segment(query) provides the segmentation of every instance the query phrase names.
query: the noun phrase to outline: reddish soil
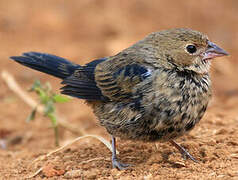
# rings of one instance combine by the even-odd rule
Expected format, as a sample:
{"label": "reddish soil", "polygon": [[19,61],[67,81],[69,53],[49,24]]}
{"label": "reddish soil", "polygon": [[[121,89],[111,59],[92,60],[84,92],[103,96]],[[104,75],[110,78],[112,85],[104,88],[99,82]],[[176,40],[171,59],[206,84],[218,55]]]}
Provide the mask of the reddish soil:
{"label": "reddish soil", "polygon": [[[188,160],[183,160],[177,150],[168,143],[144,143],[118,140],[118,146],[119,156],[122,162],[135,165],[127,170],[120,171],[112,169],[110,159],[112,153],[100,142],[92,138],[83,139],[65,149],[50,156],[36,161],[34,160],[55,149],[54,142],[54,134],[49,120],[38,113],[35,120],[27,124],[25,120],[32,108],[10,90],[0,77],[0,147],[0,179],[23,179],[35,173],[39,168],[43,167],[42,171],[32,179],[184,179],[238,179],[238,80],[237,76],[238,66],[237,58],[238,54],[238,1],[234,0],[226,1],[168,1],[164,0],[154,1],[131,0],[111,1],[102,0],[98,1],[65,1],[61,0],[41,1],[22,0],[18,1],[11,0],[5,1],[1,0],[0,8],[0,71],[5,70],[11,73],[24,90],[28,89],[35,80],[49,81],[55,91],[59,93],[60,81],[48,76],[21,66],[9,60],[7,57],[29,51],[35,51],[52,53],[69,59],[80,64],[86,63],[95,58],[112,55],[129,46],[151,32],[174,27],[189,27],[205,33],[215,42],[228,51],[231,56],[214,60],[212,68],[212,75],[214,95],[206,114],[202,120],[191,133],[177,140],[195,157],[199,160],[199,164]],[[69,102],[57,106],[58,110],[74,127],[84,131],[88,134],[94,134],[110,140],[110,136],[106,132],[104,128],[100,127],[90,108],[82,100],[74,99]],[[61,146],[78,136],[67,130],[60,128],[60,140]],[[35,94],[29,94],[35,99]],[[2,146],[6,143],[7,147]]]}

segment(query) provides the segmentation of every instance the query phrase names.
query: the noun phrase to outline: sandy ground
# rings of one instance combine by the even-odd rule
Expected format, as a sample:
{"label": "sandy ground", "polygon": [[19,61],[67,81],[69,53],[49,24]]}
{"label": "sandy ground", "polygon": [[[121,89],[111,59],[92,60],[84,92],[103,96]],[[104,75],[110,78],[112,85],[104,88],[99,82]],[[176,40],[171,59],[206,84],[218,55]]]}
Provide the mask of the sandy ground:
{"label": "sandy ground", "polygon": [[[231,56],[214,60],[212,68],[212,75],[214,95],[206,114],[202,120],[191,133],[177,140],[177,142],[182,144],[200,163],[195,163],[189,160],[183,160],[177,150],[168,143],[145,143],[117,140],[120,161],[135,165],[127,170],[119,171],[111,167],[111,153],[101,142],[93,138],[86,138],[46,158],[35,159],[42,157],[56,148],[54,144],[54,134],[49,120],[38,113],[35,120],[27,124],[25,120],[31,111],[30,107],[11,90],[0,77],[0,142],[8,143],[5,149],[0,149],[0,179],[23,179],[35,173],[40,167],[44,169],[32,179],[238,179],[238,80],[237,76],[238,64],[236,60],[238,43],[238,1],[234,0],[224,1],[209,1],[203,0],[199,1],[145,1],[139,0],[123,1],[65,1],[61,0],[41,1],[24,0],[20,1],[12,0],[5,1],[0,0],[0,71],[5,70],[11,73],[26,92],[36,78],[42,81],[49,81],[55,91],[59,93],[60,81],[43,74],[23,67],[9,60],[8,56],[17,55],[23,52],[32,51],[46,52],[64,57],[80,64],[86,63],[93,59],[114,54],[139,40],[151,32],[174,27],[189,27],[206,33],[211,39],[229,52]],[[89,134],[94,134],[110,140],[110,136],[99,125],[90,108],[86,106],[82,100],[72,99],[69,103],[57,105],[58,111],[71,125]],[[70,132],[70,131],[60,128],[60,144],[63,145],[78,136]],[[28,94],[34,99],[37,97],[33,94]]]}

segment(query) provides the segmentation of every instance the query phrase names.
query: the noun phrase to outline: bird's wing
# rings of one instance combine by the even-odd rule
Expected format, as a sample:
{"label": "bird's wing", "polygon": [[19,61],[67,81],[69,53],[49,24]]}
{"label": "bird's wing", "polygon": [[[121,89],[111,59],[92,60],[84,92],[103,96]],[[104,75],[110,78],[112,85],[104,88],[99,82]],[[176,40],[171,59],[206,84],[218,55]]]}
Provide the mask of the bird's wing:
{"label": "bird's wing", "polygon": [[72,75],[68,77],[63,80],[62,84],[66,85],[61,89],[63,94],[69,95],[75,97],[82,99],[88,100],[111,101],[109,100],[118,101],[130,101],[135,87],[146,79],[151,76],[151,70],[137,62],[132,59],[124,58],[123,56],[116,57],[112,58],[105,58],[96,60],[89,63],[76,69]]}
{"label": "bird's wing", "polygon": [[65,84],[65,86],[61,88],[61,93],[64,94],[82,99],[89,100],[108,100],[108,98],[103,95],[100,89],[96,84],[95,80],[95,76],[94,71],[95,73],[95,67],[100,63],[106,60],[108,58],[101,58],[103,59],[98,59],[93,61],[89,63],[84,66],[81,66],[75,70],[73,74],[62,81],[62,84]]}
{"label": "bird's wing", "polygon": [[116,55],[114,58],[108,60],[101,63],[96,67],[95,72],[95,80],[97,85],[100,89],[102,94],[107,97],[111,100],[118,101],[126,101],[130,100],[133,96],[132,96],[135,91],[135,86],[136,86],[144,81],[151,76],[151,70],[147,67],[137,61],[135,61],[132,59],[127,59],[131,57],[123,58],[123,56],[119,57],[119,59]]}

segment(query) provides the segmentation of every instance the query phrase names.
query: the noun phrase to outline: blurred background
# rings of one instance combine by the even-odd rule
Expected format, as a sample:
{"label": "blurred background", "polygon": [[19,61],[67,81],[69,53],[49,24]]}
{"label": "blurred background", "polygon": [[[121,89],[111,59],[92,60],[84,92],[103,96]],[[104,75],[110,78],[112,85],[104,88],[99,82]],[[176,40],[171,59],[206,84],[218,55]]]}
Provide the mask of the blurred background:
{"label": "blurred background", "polygon": [[[15,0],[0,0],[0,71],[6,70],[12,74],[25,91],[29,88],[36,78],[45,81],[49,81],[56,92],[59,92],[60,84],[60,80],[24,67],[10,60],[9,56],[19,55],[23,52],[34,51],[50,53],[66,58],[80,64],[84,64],[94,59],[115,54],[133,44],[144,37],[151,32],[158,31],[170,28],[183,27],[194,29],[207,34],[210,39],[231,54],[230,56],[217,59],[213,61],[212,70],[213,87],[215,95],[212,102],[213,106],[222,107],[224,111],[232,109],[237,109],[238,103],[238,79],[237,75],[238,67],[238,0],[216,1],[211,1],[203,0],[197,1],[139,0],[122,0],[118,1],[102,0],[98,1],[88,0],[73,0],[69,1],[59,0],[43,0],[39,1],[27,0],[23,0],[19,1]],[[40,144],[35,141],[31,141],[29,146],[42,147],[54,147],[53,131],[49,130],[50,122],[44,119],[29,124],[25,124],[25,119],[32,109],[28,106],[11,91],[0,77],[0,129],[3,128],[20,133],[20,131],[24,131],[32,129],[33,139],[41,140]],[[69,121],[75,123],[89,133],[100,134],[107,137],[106,133],[103,128],[100,128],[90,108],[85,105],[83,101],[76,99],[72,99],[68,104],[59,105],[59,111],[65,115]],[[64,137],[71,136],[66,133]]]}

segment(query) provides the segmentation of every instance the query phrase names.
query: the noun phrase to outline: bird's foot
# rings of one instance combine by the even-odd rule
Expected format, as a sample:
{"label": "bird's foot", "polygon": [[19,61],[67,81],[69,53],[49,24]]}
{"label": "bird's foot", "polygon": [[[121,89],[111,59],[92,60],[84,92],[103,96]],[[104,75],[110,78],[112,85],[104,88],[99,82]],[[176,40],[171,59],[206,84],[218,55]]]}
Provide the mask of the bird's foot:
{"label": "bird's foot", "polygon": [[119,162],[117,158],[113,158],[112,160],[112,164],[113,168],[118,168],[116,169],[122,170],[126,169],[130,166],[132,165],[128,164],[124,164]]}
{"label": "bird's foot", "polygon": [[170,141],[172,145],[176,147],[180,152],[182,156],[182,158],[186,160],[187,159],[189,159],[197,163],[199,162],[184,148],[180,145],[176,143],[176,142],[172,140],[173,141]]}

